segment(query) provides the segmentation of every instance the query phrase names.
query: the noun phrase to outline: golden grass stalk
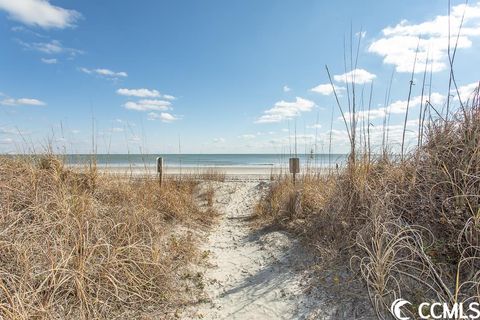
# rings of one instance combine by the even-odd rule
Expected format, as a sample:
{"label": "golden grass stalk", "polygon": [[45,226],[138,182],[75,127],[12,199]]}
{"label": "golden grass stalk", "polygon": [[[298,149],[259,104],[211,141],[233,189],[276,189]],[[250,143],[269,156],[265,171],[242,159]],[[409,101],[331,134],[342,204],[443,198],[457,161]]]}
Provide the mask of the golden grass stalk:
{"label": "golden grass stalk", "polygon": [[400,297],[413,303],[413,308],[423,301],[436,301],[449,303],[479,301],[480,295],[480,98],[478,89],[466,107],[461,107],[449,117],[439,117],[437,121],[431,121],[418,131],[426,134],[417,148],[400,159],[385,154],[376,159],[373,155],[359,156],[358,161],[349,161],[347,169],[336,174],[324,175],[304,175],[295,188],[287,177],[274,181],[269,193],[257,206],[257,215],[263,223],[278,224],[302,236],[306,244],[318,252],[321,260],[331,259],[334,263],[330,269],[350,263],[350,272],[365,281],[367,292],[379,319],[388,319],[390,303]]}
{"label": "golden grass stalk", "polygon": [[198,291],[192,283],[183,279],[190,263],[196,259],[195,239],[185,226],[207,224],[211,217],[210,213],[200,211],[195,204],[194,195],[195,182],[188,180],[181,181],[167,180],[160,191],[156,180],[132,179],[100,174],[94,169],[76,173],[66,169],[61,161],[51,155],[36,160],[0,158],[0,313],[4,319],[99,318],[136,318],[146,315],[166,316],[191,298],[190,294]]}

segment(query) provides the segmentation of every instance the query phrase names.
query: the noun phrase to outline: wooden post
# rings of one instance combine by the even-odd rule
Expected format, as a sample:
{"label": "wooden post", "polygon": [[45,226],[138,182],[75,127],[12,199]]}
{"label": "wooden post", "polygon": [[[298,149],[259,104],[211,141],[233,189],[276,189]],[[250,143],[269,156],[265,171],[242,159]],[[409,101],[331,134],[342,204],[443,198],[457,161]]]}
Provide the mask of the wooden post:
{"label": "wooden post", "polygon": [[162,187],[163,173],[163,158],[161,157],[157,157],[157,171],[159,179],[159,184],[160,188]]}
{"label": "wooden post", "polygon": [[289,161],[289,165],[290,173],[294,174],[293,175],[293,182],[295,186],[296,180],[296,174],[300,172],[300,165],[299,158],[290,158]]}

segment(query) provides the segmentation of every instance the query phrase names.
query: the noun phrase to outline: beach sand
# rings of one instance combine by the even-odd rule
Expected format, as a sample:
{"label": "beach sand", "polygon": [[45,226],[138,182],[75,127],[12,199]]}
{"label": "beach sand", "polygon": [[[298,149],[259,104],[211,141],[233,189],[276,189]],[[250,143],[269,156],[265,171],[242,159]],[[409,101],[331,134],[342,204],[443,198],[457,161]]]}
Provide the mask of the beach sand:
{"label": "beach sand", "polygon": [[[164,174],[171,174],[175,175],[182,174],[199,174],[209,172],[213,172],[224,173],[230,175],[262,175],[278,174],[289,170],[287,168],[264,166],[208,166],[190,167],[168,166],[164,166]],[[156,168],[151,166],[148,167],[136,166],[129,167],[125,166],[120,167],[116,166],[102,166],[98,165],[97,167],[100,171],[108,173],[132,173],[137,175],[146,174],[156,174]]]}
{"label": "beach sand", "polygon": [[[290,174],[287,167],[257,166],[214,166],[188,167],[166,166],[163,171],[164,176],[179,176],[181,175],[196,176],[200,178],[212,173],[225,175],[225,180],[247,181],[264,180],[271,180],[271,178],[279,175]],[[138,166],[126,167],[110,166],[110,167],[98,165],[97,169],[102,173],[118,175],[154,177],[157,176],[156,168],[152,167],[144,167]],[[314,173],[324,173],[328,171],[328,168],[317,168]],[[297,175],[300,176],[308,170],[311,174],[313,169],[301,169],[303,170]],[[85,166],[70,166],[70,168],[74,169],[82,170]]]}
{"label": "beach sand", "polygon": [[[195,266],[197,272],[203,275],[204,297],[198,297],[200,302],[181,308],[176,315],[181,319],[337,319],[347,319],[352,314],[361,315],[365,312],[358,312],[358,304],[352,299],[338,299],[341,303],[331,303],[338,298],[330,290],[318,285],[311,285],[315,276],[315,257],[299,242],[298,238],[285,231],[269,227],[259,229],[253,223],[255,207],[261,197],[267,193],[271,184],[270,177],[271,172],[264,169],[254,168],[231,167],[222,169],[226,176],[225,181],[200,181],[198,194],[203,194],[206,190],[214,188],[213,207],[219,214],[218,220],[209,231],[197,231],[203,239],[199,245],[206,258],[203,264]],[[121,175],[156,176],[155,170],[125,170],[100,168],[101,173]],[[196,169],[190,171],[169,168],[166,175],[191,174],[198,174],[206,171]],[[369,319],[369,316],[363,317],[357,319]]]}
{"label": "beach sand", "polygon": [[305,294],[306,270],[302,267],[312,261],[298,242],[285,231],[257,230],[250,225],[255,204],[267,190],[269,183],[264,181],[229,181],[227,182],[208,182],[215,190],[215,208],[220,214],[219,222],[209,234],[202,248],[208,255],[208,266],[201,271],[205,276],[206,301],[189,309],[182,315],[182,319],[313,319],[319,301],[313,293]]}

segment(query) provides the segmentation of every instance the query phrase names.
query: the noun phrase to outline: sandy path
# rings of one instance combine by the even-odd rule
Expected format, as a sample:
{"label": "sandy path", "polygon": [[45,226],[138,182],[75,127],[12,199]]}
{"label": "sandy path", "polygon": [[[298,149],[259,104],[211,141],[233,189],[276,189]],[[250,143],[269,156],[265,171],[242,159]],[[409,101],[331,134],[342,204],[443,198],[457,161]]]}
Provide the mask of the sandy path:
{"label": "sandy path", "polygon": [[212,231],[203,249],[209,252],[209,261],[212,266],[205,270],[206,292],[208,296],[207,302],[196,307],[193,318],[200,319],[303,319],[313,301],[304,296],[302,290],[302,275],[294,269],[299,266],[299,260],[302,254],[299,246],[284,232],[253,231],[249,226],[249,219],[256,203],[266,187],[265,183],[257,182],[225,182],[215,184],[215,206],[222,215],[217,228]]}

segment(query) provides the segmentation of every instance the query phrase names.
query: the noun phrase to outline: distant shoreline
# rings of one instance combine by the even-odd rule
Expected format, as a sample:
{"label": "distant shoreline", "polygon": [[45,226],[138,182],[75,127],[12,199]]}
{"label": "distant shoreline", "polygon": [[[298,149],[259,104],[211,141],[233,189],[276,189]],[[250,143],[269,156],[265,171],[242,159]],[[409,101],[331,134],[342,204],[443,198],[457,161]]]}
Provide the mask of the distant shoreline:
{"label": "distant shoreline", "polygon": [[[223,174],[229,178],[238,179],[248,179],[252,178],[259,179],[270,179],[271,175],[276,176],[290,173],[287,166],[236,166],[165,166],[163,174],[167,176],[190,175],[202,177],[200,176],[211,173]],[[106,174],[118,175],[122,176],[125,175],[153,177],[157,175],[156,168],[153,166],[113,166],[97,165],[96,167],[99,172]],[[321,173],[328,171],[328,167],[319,167],[317,168],[303,168],[299,174],[300,176],[307,171]],[[68,168],[75,170],[81,170],[88,167],[88,165],[67,165]]]}
{"label": "distant shoreline", "polygon": [[[96,166],[102,170],[114,171],[141,170],[145,171],[156,170],[157,157],[162,157],[164,161],[164,167],[170,172],[213,169],[218,170],[223,170],[229,173],[243,173],[244,172],[260,174],[270,174],[271,171],[278,172],[288,168],[288,161],[291,156],[287,154],[99,154],[93,155],[85,154],[81,155],[77,154],[65,154],[61,155],[54,155],[62,160],[64,164],[72,168],[79,167],[90,166],[90,163],[94,162]],[[334,167],[346,163],[346,155],[332,154],[299,154],[300,163],[301,169],[310,168],[323,168]],[[35,158],[42,155],[18,155],[6,157]]]}

